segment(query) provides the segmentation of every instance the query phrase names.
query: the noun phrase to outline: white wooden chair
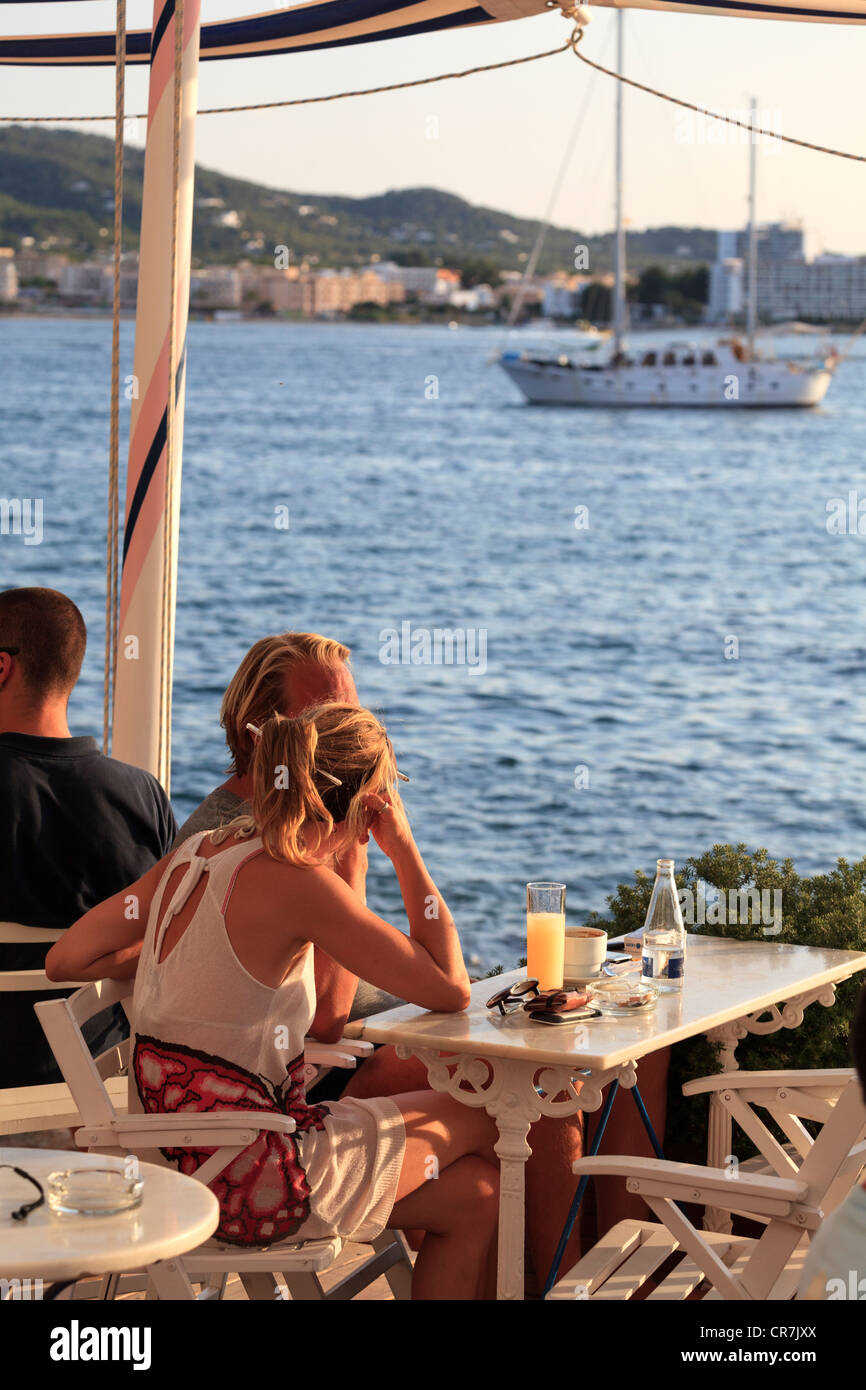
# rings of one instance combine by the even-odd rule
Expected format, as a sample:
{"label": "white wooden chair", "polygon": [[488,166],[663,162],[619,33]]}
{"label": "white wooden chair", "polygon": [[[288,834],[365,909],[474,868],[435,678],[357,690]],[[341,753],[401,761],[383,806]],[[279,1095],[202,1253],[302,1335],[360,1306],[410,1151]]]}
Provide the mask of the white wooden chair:
{"label": "white wooden chair", "polygon": [[[85,985],[68,999],[38,1003],[35,1009],[81,1116],[82,1126],[74,1135],[78,1146],[93,1152],[121,1155],[168,1147],[197,1149],[219,1146],[193,1176],[206,1184],[264,1131],[294,1132],[293,1119],[269,1112],[231,1111],[205,1113],[122,1114],[114,1104],[105,1082],[126,1060],[127,1045],[93,1060],[82,1035],[81,1025],[118,1001],[130,1016],[133,982],[102,981]],[[296,1244],[287,1241],[256,1251],[209,1241],[181,1258],[147,1272],[159,1298],[176,1299],[220,1296],[229,1273],[238,1273],[250,1298],[268,1299],[283,1298],[282,1279],[292,1300],[348,1300],[384,1273],[396,1298],[407,1298],[411,1289],[411,1258],[401,1233],[386,1231],[372,1243],[374,1254],[326,1292],[320,1278],[340,1256],[344,1244],[339,1236]],[[369,1050],[369,1044],[344,1041],[333,1046],[312,1042],[304,1055],[309,1068],[325,1065],[355,1066],[357,1057]],[[109,1296],[118,1286],[109,1281],[102,1288]],[[192,1287],[197,1282],[205,1286],[198,1295]]]}
{"label": "white wooden chair", "polygon": [[[757,1155],[739,1164],[739,1172],[794,1177],[813,1148],[814,1139],[802,1121],[807,1120],[823,1125],[854,1075],[851,1068],[775,1072],[748,1072],[722,1073],[692,1081],[682,1086],[685,1097],[708,1093],[716,1107],[730,1116],[732,1126],[738,1126],[751,1140],[758,1151]],[[825,1193],[821,1205],[826,1217],[848,1195],[864,1162],[855,1151]],[[780,1142],[758,1113],[758,1109],[764,1110],[789,1142]],[[766,1222],[759,1214],[732,1210],[732,1215],[746,1215],[757,1221]]]}
{"label": "white wooden chair", "polygon": [[[659,1222],[626,1220],[611,1229],[550,1291],[549,1299],[629,1299],[651,1279],[655,1283],[647,1298],[679,1301],[691,1296],[742,1301],[793,1298],[811,1237],[826,1213],[850,1191],[866,1163],[866,1115],[858,1079],[852,1071],[818,1070],[798,1072],[733,1072],[690,1082],[684,1093],[715,1092],[760,1149],[766,1172],[731,1164],[725,1169],[645,1158],[606,1156],[579,1159],[574,1165],[575,1174],[622,1176],[629,1191],[643,1197]],[[744,1215],[766,1227],[756,1238],[698,1230],[676,1203],[695,1204]],[[753,1109],[761,1106],[789,1139],[789,1146],[782,1146]],[[816,1120],[823,1126],[814,1141],[801,1121]]]}
{"label": "white wooden chair", "polygon": [[[67,1085],[62,1082],[0,1089],[0,1136],[72,1127],[82,1121]],[[0,994],[14,992],[51,992],[69,989],[71,984],[51,982],[42,969],[0,970]],[[64,931],[32,927],[16,923],[0,922],[0,944],[49,944],[59,939]],[[123,1077],[111,1077],[106,1084],[118,1113],[126,1110],[126,1083]]]}

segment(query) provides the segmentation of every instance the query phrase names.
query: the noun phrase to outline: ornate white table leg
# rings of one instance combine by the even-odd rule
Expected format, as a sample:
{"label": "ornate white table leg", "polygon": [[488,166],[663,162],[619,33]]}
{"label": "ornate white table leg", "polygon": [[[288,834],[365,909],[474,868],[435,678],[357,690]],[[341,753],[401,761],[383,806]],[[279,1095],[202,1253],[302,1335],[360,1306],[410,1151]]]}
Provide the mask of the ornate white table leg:
{"label": "ornate white table leg", "polygon": [[[736,1054],[737,1045],[748,1035],[767,1035],[785,1028],[797,1028],[802,1022],[805,1010],[814,1001],[828,1008],[835,1002],[835,985],[827,984],[795,997],[780,1007],[775,1004],[758,1013],[733,1021],[707,1032],[706,1036],[710,1042],[721,1044],[719,1056],[722,1072],[740,1069]],[[709,1102],[707,1164],[712,1167],[725,1168],[732,1151],[733,1135],[731,1116],[715,1092]],[[726,1234],[732,1231],[732,1214],[721,1209],[706,1207],[703,1225],[705,1230]]]}
{"label": "ornate white table leg", "polygon": [[522,1300],[524,1295],[525,1195],[525,1165],[531,1153],[528,1137],[530,1125],[540,1117],[541,1110],[525,1064],[513,1062],[499,1062],[496,1068],[499,1078],[497,1099],[485,1106],[496,1122],[500,1135],[494,1149],[500,1160],[500,1192],[497,1281],[497,1298],[501,1300]]}
{"label": "ornate white table leg", "polygon": [[628,1088],[635,1084],[635,1067],[632,1063],[598,1073],[574,1075],[568,1067],[550,1067],[511,1059],[471,1057],[467,1054],[444,1056],[428,1050],[397,1045],[398,1057],[416,1056],[426,1064],[431,1087],[475,1108],[483,1106],[495,1120],[500,1135],[494,1149],[500,1160],[500,1214],[499,1219],[497,1297],[501,1300],[523,1300],[524,1294],[525,1165],[531,1153],[528,1137],[530,1126],[543,1115],[567,1117],[579,1110],[594,1111],[600,1107],[604,1088],[615,1078]]}

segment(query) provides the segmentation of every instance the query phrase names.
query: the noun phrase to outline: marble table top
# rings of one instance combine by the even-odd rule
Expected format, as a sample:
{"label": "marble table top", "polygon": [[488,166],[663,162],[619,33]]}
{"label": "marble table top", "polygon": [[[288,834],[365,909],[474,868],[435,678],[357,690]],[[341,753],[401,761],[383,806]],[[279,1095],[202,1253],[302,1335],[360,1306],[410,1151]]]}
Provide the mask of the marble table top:
{"label": "marble table top", "polygon": [[470,1008],[458,1013],[435,1013],[407,1004],[347,1025],[346,1035],[372,1042],[471,1054],[482,1057],[501,1057],[598,1070],[617,1066],[682,1040],[866,970],[866,953],[775,943],[766,940],[746,941],[697,935],[688,936],[683,991],[662,995],[651,1013],[625,1017],[602,1017],[582,1023],[553,1027],[532,1023],[522,1010],[504,1017],[485,1008],[486,1000],[499,989],[526,977],[525,969],[478,981],[472,987]]}

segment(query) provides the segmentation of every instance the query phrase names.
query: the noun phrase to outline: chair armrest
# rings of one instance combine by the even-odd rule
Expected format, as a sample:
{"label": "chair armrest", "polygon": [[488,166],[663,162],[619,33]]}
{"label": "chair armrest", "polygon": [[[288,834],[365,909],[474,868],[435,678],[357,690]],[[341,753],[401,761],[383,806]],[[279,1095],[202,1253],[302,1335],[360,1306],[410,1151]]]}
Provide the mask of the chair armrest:
{"label": "chair armrest", "polygon": [[826,1086],[844,1088],[852,1078],[855,1072],[850,1068],[818,1069],[798,1071],[742,1071],[726,1072],[693,1080],[683,1085],[682,1090],[684,1096],[723,1090],[745,1090],[753,1088],[784,1087],[793,1089]]}
{"label": "chair armrest", "polygon": [[324,1065],[352,1069],[356,1066],[356,1060],[367,1056],[374,1050],[371,1043],[345,1038],[334,1044],[322,1043],[314,1038],[310,1037],[305,1040],[304,1053],[305,1062],[312,1065]]}
{"label": "chair armrest", "polygon": [[84,1126],[75,1133],[76,1146],[83,1148],[111,1145],[132,1148],[140,1147],[161,1148],[169,1147],[197,1149],[207,1147],[248,1146],[264,1131],[292,1134],[296,1128],[296,1122],[289,1116],[256,1111],[221,1111],[217,1112],[175,1112],[118,1116],[108,1125]]}
{"label": "chair armrest", "polygon": [[84,982],[72,981],[55,981],[49,980],[43,969],[18,970],[0,971],[0,994],[10,992],[41,992],[74,990],[80,988]]}
{"label": "chair armrest", "polygon": [[785,1179],[735,1170],[737,1175],[728,1176],[725,1170],[706,1166],[630,1156],[596,1156],[579,1159],[573,1165],[574,1174],[594,1176],[620,1176],[629,1180],[629,1191],[662,1195],[685,1200],[702,1200],[696,1194],[712,1194],[712,1205],[733,1210],[748,1207],[748,1198],[789,1205],[805,1200],[809,1185],[797,1179]]}
{"label": "chair armrest", "polygon": [[10,922],[0,922],[0,943],[7,944],[45,944],[57,941],[65,934],[64,929],[55,929],[36,927]]}

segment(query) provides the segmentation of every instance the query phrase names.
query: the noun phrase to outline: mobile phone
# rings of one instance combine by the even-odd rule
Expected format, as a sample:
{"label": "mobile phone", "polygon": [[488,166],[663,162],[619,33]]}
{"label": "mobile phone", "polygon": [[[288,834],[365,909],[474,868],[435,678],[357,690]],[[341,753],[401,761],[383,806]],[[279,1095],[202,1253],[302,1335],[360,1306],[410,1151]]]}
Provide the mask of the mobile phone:
{"label": "mobile phone", "polygon": [[606,962],[612,964],[617,964],[630,962],[635,958],[630,955],[623,953],[608,953],[606,957]]}
{"label": "mobile phone", "polygon": [[568,1025],[593,1019],[601,1016],[599,1009],[589,1008],[582,1008],[566,1012],[536,1011],[529,1014],[530,1021],[552,1025]]}

